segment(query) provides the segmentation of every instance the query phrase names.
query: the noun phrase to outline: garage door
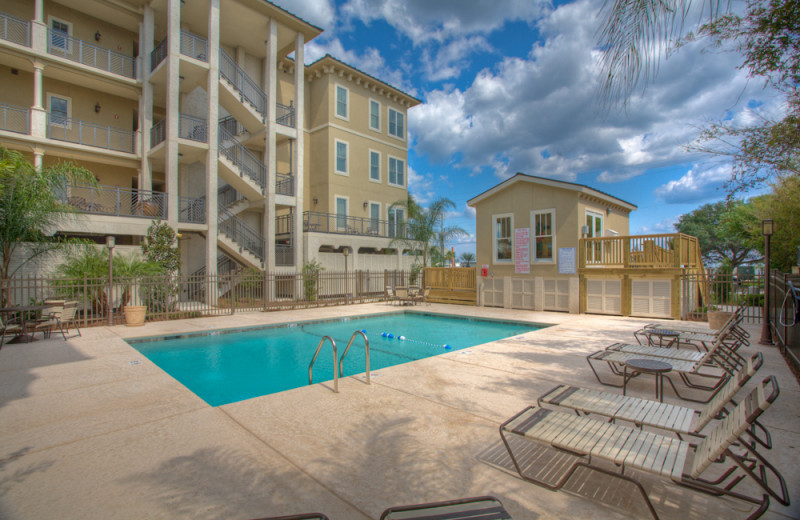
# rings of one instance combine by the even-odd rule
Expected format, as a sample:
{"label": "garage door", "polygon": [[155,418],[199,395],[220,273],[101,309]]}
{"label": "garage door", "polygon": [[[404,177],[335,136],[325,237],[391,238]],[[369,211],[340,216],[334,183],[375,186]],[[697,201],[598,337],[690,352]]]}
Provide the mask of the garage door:
{"label": "garage door", "polygon": [[484,281],[483,302],[484,306],[503,307],[504,305],[503,301],[504,297],[504,280],[501,278],[493,279],[495,278],[485,278]]}
{"label": "garage door", "polygon": [[531,279],[515,278],[511,280],[512,290],[512,307],[519,309],[534,309],[534,303],[535,295],[534,291],[535,287],[535,281]]}
{"label": "garage door", "polygon": [[544,310],[569,311],[569,280],[565,279],[555,280],[544,280]]}
{"label": "garage door", "polygon": [[669,318],[671,306],[671,285],[670,280],[632,280],[632,289],[631,312],[632,316],[655,317],[660,317]]}
{"label": "garage door", "polygon": [[592,313],[621,315],[621,280],[591,280],[590,278],[587,282],[587,312]]}

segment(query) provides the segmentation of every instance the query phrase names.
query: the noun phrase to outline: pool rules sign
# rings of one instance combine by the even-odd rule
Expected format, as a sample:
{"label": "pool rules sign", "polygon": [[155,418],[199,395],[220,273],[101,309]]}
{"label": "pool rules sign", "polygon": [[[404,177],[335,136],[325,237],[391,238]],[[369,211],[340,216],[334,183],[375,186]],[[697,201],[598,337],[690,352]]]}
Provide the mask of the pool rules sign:
{"label": "pool rules sign", "polygon": [[517,228],[515,231],[515,274],[526,274],[530,273],[530,228]]}

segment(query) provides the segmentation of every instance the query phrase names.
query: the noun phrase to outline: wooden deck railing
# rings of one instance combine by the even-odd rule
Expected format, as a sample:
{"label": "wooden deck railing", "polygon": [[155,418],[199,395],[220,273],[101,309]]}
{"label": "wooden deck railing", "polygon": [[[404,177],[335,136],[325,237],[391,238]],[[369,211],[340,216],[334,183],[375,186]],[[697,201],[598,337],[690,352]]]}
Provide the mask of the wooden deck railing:
{"label": "wooden deck railing", "polygon": [[702,262],[698,239],[692,236],[679,233],[663,234],[593,238],[582,238],[579,244],[580,268],[695,268],[702,267]]}

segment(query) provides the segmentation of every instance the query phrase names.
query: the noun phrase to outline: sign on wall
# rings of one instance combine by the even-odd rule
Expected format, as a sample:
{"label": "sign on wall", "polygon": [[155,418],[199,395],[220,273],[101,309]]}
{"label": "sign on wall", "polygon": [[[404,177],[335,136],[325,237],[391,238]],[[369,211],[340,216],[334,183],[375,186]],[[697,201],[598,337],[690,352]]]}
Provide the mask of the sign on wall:
{"label": "sign on wall", "polygon": [[558,270],[559,274],[576,274],[576,248],[572,247],[573,248],[558,248]]}
{"label": "sign on wall", "polygon": [[517,228],[515,231],[515,274],[526,274],[530,273],[530,228]]}

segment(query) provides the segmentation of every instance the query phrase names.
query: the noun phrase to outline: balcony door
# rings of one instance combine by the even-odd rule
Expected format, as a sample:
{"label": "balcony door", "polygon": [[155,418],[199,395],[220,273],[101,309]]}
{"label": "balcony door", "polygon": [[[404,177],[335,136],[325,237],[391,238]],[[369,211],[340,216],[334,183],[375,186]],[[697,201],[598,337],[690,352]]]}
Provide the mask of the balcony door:
{"label": "balcony door", "polygon": [[338,231],[343,231],[347,229],[348,201],[347,197],[336,197],[336,225]]}
{"label": "balcony door", "polygon": [[370,214],[369,233],[376,235],[380,234],[380,204],[372,202],[369,204],[370,210]]}
{"label": "balcony door", "polygon": [[[585,217],[585,222],[588,229],[587,238],[602,238],[603,234],[603,215],[602,213],[589,210],[586,210]],[[588,263],[602,263],[602,243],[599,241],[591,244],[586,251]]]}
{"label": "balcony door", "polygon": [[390,208],[388,214],[388,228],[389,237],[393,238],[397,237],[404,238],[405,232],[405,210],[402,208]]}

